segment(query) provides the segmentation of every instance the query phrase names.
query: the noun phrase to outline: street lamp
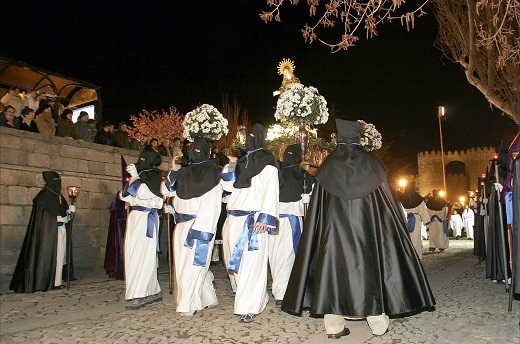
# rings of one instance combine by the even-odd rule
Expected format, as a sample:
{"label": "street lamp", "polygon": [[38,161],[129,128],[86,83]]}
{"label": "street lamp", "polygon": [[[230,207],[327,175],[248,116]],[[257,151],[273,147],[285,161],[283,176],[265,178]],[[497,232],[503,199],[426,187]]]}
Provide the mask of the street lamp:
{"label": "street lamp", "polygon": [[398,187],[399,187],[399,191],[404,192],[405,188],[407,184],[407,183],[406,179],[402,178],[400,178],[397,183]]}
{"label": "street lamp", "polygon": [[446,179],[445,170],[444,151],[442,130],[441,119],[444,118],[444,107],[439,105],[438,110],[438,115],[439,129],[440,135],[441,155],[442,168],[443,182],[443,186],[446,197],[445,199],[447,199]]}

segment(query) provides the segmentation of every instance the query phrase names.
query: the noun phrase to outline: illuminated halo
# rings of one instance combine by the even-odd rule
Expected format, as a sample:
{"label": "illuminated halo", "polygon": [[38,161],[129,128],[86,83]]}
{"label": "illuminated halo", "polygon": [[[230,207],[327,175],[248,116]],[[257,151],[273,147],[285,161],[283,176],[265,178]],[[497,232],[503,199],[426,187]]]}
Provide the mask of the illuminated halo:
{"label": "illuminated halo", "polygon": [[291,73],[294,71],[295,67],[294,63],[292,60],[283,58],[282,61],[279,62],[278,67],[278,73],[279,75],[283,75],[283,71],[286,69],[289,69]]}

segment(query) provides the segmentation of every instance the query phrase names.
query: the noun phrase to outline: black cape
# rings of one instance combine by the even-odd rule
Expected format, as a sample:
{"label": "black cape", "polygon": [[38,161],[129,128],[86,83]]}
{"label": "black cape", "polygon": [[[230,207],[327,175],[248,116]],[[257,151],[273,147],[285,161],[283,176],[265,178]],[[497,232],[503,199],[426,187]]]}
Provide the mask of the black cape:
{"label": "black cape", "polygon": [[379,315],[383,313],[390,315],[401,314],[433,307],[435,302],[422,266],[409,238],[406,221],[397,198],[392,192],[389,184],[385,180],[380,186],[363,198],[355,199],[346,199],[331,195],[318,181],[315,186],[307,214],[299,247],[282,306],[282,310],[294,315],[300,315],[304,308],[310,308],[311,316],[320,316],[324,314],[337,314],[353,316]]}
{"label": "black cape", "polygon": [[513,289],[515,293],[520,294],[520,224],[520,158],[514,159],[513,168],[513,172],[512,177],[514,186],[512,191],[513,193],[513,221],[512,225],[513,237],[513,265],[514,269],[513,278]]}
{"label": "black cape", "polygon": [[[498,195],[493,186],[488,205],[489,205],[489,220],[487,240],[486,265],[486,277],[498,281],[505,280],[505,278],[510,276],[509,251],[509,242],[507,238],[507,229],[505,205],[498,201]],[[501,208],[502,216],[502,220],[500,217],[499,208]]]}
{"label": "black cape", "polygon": [[[10,290],[12,290],[16,293],[32,293],[38,291],[46,291],[54,288],[56,268],[57,242],[58,229],[56,216],[44,208],[38,200],[38,195],[34,201],[27,230],[10,286]],[[71,280],[74,280],[73,265],[73,256],[71,251],[66,254],[70,254],[71,262]],[[63,268],[63,279],[65,280],[68,272],[66,264]],[[67,236],[70,236],[70,227],[68,222],[66,225]],[[63,207],[67,210],[68,206],[64,198],[62,198]]]}

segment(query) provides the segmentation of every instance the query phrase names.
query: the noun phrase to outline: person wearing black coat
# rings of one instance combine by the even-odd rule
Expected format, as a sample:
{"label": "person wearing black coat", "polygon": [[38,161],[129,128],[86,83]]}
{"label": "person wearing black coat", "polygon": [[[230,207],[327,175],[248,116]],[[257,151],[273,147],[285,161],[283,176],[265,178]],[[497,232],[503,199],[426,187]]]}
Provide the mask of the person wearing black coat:
{"label": "person wearing black coat", "polygon": [[33,201],[33,205],[27,230],[17,263],[9,288],[16,293],[33,293],[37,291],[45,291],[62,287],[63,276],[67,276],[67,267],[64,255],[70,255],[71,268],[70,275],[73,280],[73,266],[72,251],[66,252],[66,240],[67,232],[70,231],[69,222],[75,211],[75,206],[69,206],[65,198],[61,194],[61,179],[57,172],[44,170],[43,175],[46,185],[36,196]]}
{"label": "person wearing black coat", "polygon": [[406,220],[404,213],[397,197],[387,181],[386,171],[379,160],[364,150],[360,143],[360,136],[364,128],[362,123],[337,119],[338,145],[325,160],[317,172],[315,184],[293,268],[282,304],[282,310],[294,315],[301,315],[304,308],[310,308],[310,316],[323,317],[328,338],[338,338],[349,334],[345,317],[366,318],[374,335],[383,335],[389,327],[389,316],[434,308],[435,302],[424,270],[409,238]]}

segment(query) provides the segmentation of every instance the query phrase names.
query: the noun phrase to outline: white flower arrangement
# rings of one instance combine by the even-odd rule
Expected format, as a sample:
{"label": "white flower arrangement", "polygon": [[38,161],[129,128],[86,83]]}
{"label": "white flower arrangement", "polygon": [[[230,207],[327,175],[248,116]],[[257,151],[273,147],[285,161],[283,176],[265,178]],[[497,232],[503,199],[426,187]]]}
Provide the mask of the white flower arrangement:
{"label": "white flower arrangement", "polygon": [[298,129],[297,127],[293,126],[286,126],[278,124],[272,124],[268,129],[266,141],[271,141],[280,137],[289,136],[295,136]]}
{"label": "white flower arrangement", "polygon": [[228,133],[228,121],[213,105],[204,104],[199,106],[194,110],[186,114],[183,123],[184,129],[183,136],[190,141],[193,141],[195,137],[217,140]]}
{"label": "white flower arrangement", "polygon": [[317,89],[311,86],[306,87],[301,84],[294,84],[291,88],[283,92],[278,99],[275,115],[276,120],[284,118],[297,123],[303,122],[312,125],[323,124],[327,122],[329,116],[326,99],[320,95]]}
{"label": "white flower arrangement", "polygon": [[363,120],[357,120],[364,125],[364,128],[360,135],[360,143],[366,151],[371,151],[379,149],[382,147],[382,137],[381,133],[377,130],[373,124],[364,122]]}

